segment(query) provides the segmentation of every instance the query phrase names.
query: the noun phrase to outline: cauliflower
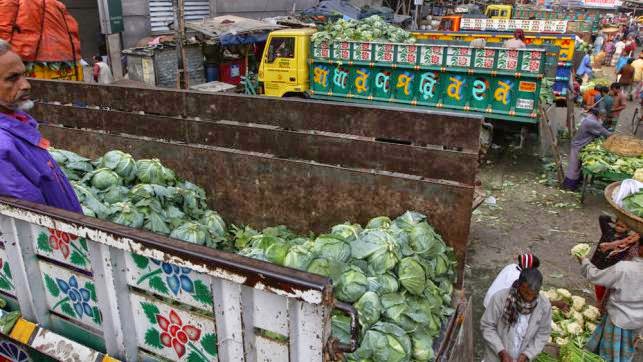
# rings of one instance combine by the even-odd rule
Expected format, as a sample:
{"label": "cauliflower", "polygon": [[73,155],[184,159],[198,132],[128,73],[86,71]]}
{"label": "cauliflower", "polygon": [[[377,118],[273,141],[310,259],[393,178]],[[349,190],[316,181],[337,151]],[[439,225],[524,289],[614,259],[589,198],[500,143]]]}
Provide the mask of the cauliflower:
{"label": "cauliflower", "polygon": [[560,296],[559,295],[555,289],[551,289],[549,290],[544,292],[540,292],[550,301],[556,301],[560,300]]}
{"label": "cauliflower", "polygon": [[582,311],[586,303],[585,299],[581,297],[577,296],[572,296],[572,307],[574,310],[579,312]]}
{"label": "cauliflower", "polygon": [[553,343],[553,338],[550,336],[548,339],[548,342],[546,343],[551,344]]}
{"label": "cauliflower", "polygon": [[588,320],[595,321],[600,318],[600,313],[599,309],[591,305],[588,305],[582,313],[584,317]]}
{"label": "cauliflower", "polygon": [[567,289],[559,288],[556,290],[557,294],[562,298],[560,299],[565,299],[570,300],[572,296],[571,291],[570,293]]}
{"label": "cauliflower", "polygon": [[562,346],[566,345],[569,341],[569,339],[567,338],[559,337],[555,339],[555,341],[556,345],[561,346]]}
{"label": "cauliflower", "polygon": [[557,335],[563,334],[563,331],[560,326],[552,321],[551,324],[551,328],[552,334],[559,334]]}
{"label": "cauliflower", "polygon": [[576,321],[566,324],[566,329],[569,334],[574,335],[579,335],[583,333],[583,329],[581,325],[580,326]]}
{"label": "cauliflower", "polygon": [[578,257],[585,257],[589,254],[591,250],[591,246],[589,244],[585,243],[581,243],[576,245],[571,249],[571,255]]}
{"label": "cauliflower", "polygon": [[585,329],[590,332],[593,333],[596,328],[596,324],[589,322],[588,321],[585,325]]}

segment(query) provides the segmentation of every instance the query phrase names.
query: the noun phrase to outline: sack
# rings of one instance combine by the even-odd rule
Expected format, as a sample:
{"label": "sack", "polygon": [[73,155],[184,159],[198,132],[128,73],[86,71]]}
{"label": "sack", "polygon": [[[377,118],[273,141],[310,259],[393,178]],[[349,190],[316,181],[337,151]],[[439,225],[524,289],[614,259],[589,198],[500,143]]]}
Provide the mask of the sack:
{"label": "sack", "polygon": [[603,147],[607,150],[613,153],[621,156],[630,157],[639,157],[643,156],[643,140],[627,135],[616,134],[611,136],[603,143]]}

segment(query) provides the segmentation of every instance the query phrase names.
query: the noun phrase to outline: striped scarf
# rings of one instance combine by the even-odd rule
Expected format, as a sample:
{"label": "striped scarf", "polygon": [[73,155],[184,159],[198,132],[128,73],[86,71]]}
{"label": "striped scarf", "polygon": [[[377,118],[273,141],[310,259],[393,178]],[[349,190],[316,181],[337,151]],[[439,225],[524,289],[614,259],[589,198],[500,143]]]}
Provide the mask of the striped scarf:
{"label": "striped scarf", "polygon": [[522,314],[526,315],[531,314],[536,307],[538,299],[536,299],[532,302],[528,302],[524,301],[518,292],[518,288],[519,286],[518,281],[515,281],[510,289],[508,296],[505,303],[504,311],[503,315],[503,319],[506,323],[508,327],[512,326],[516,322],[518,318],[518,314]]}

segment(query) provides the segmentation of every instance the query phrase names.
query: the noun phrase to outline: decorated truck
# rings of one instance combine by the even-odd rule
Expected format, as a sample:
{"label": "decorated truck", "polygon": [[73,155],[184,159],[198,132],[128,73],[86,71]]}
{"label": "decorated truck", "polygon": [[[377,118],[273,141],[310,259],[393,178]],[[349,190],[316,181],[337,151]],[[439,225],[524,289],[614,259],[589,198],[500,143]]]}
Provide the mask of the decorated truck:
{"label": "decorated truck", "polygon": [[[22,315],[13,326],[0,319],[0,359],[26,361],[47,360],[110,361],[341,361],[343,353],[373,348],[358,344],[366,335],[382,336],[397,346],[395,352],[381,346],[373,353],[396,353],[396,358],[447,361],[473,360],[471,304],[464,298],[464,267],[478,165],[481,115],[342,104],[328,107],[329,102],[89,84],[77,82],[33,80],[34,117],[44,121],[40,129],[53,146],[93,159],[117,149],[130,153],[136,160],[158,158],[179,177],[204,187],[209,207],[215,208],[229,226],[263,228],[282,224],[301,235],[320,234],[345,221],[365,225],[372,216],[389,215],[393,218],[411,209],[423,214],[453,252],[458,263],[449,267],[456,271],[454,289],[448,296],[453,308],[436,329],[435,337],[419,337],[393,326],[392,315],[376,314],[386,323],[372,328],[356,306],[341,302],[342,288],[331,278],[116,223],[13,199],[0,198],[0,290],[6,311],[18,311]],[[406,317],[405,306],[398,303],[395,322],[416,323]],[[346,323],[337,328],[335,317],[339,312],[346,314]],[[406,127],[390,127],[393,119]]]}
{"label": "decorated truck", "polygon": [[[524,123],[537,123],[540,86],[545,68],[545,50],[540,48],[513,50],[498,47],[474,48],[468,46],[439,43],[414,44],[347,41],[332,42],[328,41],[312,42],[310,38],[315,30],[287,30],[271,32],[258,75],[267,96],[281,97],[291,95],[303,95],[318,99],[366,103],[423,109],[446,109],[483,114],[486,118]],[[272,50],[283,48],[284,44],[294,50],[284,53]]]}

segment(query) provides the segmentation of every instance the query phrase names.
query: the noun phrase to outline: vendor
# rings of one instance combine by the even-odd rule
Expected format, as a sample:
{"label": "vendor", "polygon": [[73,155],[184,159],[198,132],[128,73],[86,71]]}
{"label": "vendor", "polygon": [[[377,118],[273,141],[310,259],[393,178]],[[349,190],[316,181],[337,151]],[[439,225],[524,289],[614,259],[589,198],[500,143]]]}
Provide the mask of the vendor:
{"label": "vendor", "polygon": [[0,39],[0,196],[7,196],[81,213],[82,209],[72,187],[62,171],[48,152],[49,143],[40,133],[38,129],[38,122],[26,113],[34,104],[30,99],[30,85],[25,76],[25,67],[20,57],[10,50],[10,44]]}
{"label": "vendor", "polygon": [[638,337],[637,332],[643,328],[643,290],[640,286],[643,279],[643,248],[641,248],[642,239],[638,239],[638,254],[630,261],[621,261],[608,268],[601,270],[585,257],[578,257],[582,267],[582,275],[588,279],[592,284],[602,285],[611,290],[606,303],[606,311],[601,322],[597,327],[587,343],[586,348],[608,361],[628,362],[633,360]]}
{"label": "vendor", "polygon": [[552,315],[551,305],[547,298],[540,294],[543,278],[541,273],[536,268],[529,268],[521,271],[518,279],[508,289],[504,289],[494,294],[481,319],[481,330],[485,345],[485,362],[526,362],[535,360],[547,343],[551,333]]}
{"label": "vendor", "polygon": [[581,183],[581,169],[580,150],[598,137],[607,137],[612,134],[606,129],[598,118],[599,110],[594,107],[588,111],[586,116],[581,121],[579,129],[571,143],[568,168],[562,187],[571,190],[576,190]]}
{"label": "vendor", "polygon": [[[597,268],[601,270],[609,268],[622,260],[630,260],[637,256],[639,251],[638,247],[640,235],[629,228],[625,223],[620,220],[614,220],[605,214],[599,217],[599,223],[602,235],[598,245],[591,259],[591,263]],[[601,285],[595,285],[595,290],[597,305],[602,311],[605,306],[605,302],[608,298],[607,291],[605,287]]]}
{"label": "vendor", "polygon": [[588,49],[585,55],[582,59],[580,64],[577,69],[576,74],[583,79],[584,82],[588,82],[591,79],[593,70],[592,71],[591,57],[592,51]]}

